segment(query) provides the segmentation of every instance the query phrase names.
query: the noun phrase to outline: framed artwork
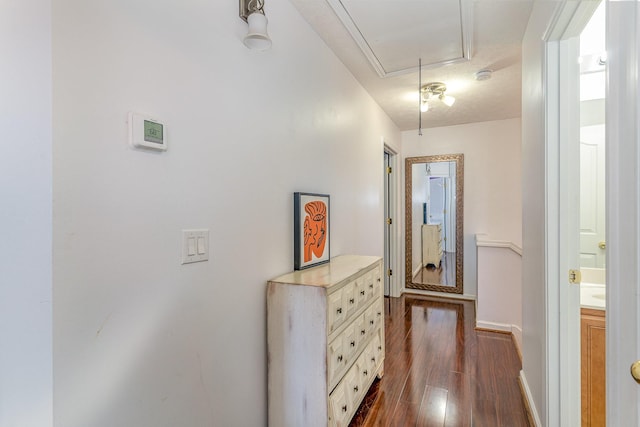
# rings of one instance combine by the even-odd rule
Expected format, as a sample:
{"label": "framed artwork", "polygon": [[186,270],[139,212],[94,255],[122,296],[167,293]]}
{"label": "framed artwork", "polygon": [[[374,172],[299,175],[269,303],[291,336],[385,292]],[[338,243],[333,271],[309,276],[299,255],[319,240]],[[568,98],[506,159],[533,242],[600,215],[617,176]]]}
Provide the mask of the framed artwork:
{"label": "framed artwork", "polygon": [[329,262],[330,258],[330,195],[294,192],[294,269],[299,270]]}

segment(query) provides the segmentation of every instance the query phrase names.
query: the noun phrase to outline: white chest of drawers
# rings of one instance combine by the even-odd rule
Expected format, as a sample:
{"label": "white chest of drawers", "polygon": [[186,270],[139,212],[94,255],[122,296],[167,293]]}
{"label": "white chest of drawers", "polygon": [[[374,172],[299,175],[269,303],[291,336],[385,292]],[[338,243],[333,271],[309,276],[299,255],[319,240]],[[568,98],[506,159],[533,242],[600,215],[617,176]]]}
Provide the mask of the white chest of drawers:
{"label": "white chest of drawers", "polygon": [[382,280],[382,263],[380,257],[346,255],[333,258],[328,264],[283,275],[268,282],[267,301],[269,425],[275,427],[347,426],[376,376],[381,378],[383,374],[385,347],[384,340],[384,314]]}
{"label": "white chest of drawers", "polygon": [[442,249],[441,224],[422,224],[422,239],[423,267],[427,267],[427,265],[432,264],[436,267],[439,267],[442,256]]}

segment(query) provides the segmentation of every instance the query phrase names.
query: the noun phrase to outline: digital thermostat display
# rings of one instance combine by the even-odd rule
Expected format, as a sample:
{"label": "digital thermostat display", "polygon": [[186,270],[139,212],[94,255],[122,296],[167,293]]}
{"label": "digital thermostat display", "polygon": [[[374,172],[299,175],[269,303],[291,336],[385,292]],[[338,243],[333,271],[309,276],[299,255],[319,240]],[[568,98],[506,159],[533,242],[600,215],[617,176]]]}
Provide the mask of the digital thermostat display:
{"label": "digital thermostat display", "polygon": [[154,118],[140,114],[131,112],[129,115],[129,137],[130,143],[133,147],[140,148],[160,150],[167,150],[167,130],[165,125],[160,121]]}
{"label": "digital thermostat display", "polygon": [[144,120],[144,140],[148,142],[159,144],[163,143],[163,124],[153,122],[148,120]]}

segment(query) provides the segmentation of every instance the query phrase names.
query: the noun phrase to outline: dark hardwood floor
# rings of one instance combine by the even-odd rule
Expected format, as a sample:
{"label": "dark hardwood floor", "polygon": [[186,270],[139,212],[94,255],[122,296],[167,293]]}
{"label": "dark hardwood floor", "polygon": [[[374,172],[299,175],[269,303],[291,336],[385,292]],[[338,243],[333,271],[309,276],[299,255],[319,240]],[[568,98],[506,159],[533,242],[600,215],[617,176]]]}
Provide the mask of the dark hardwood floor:
{"label": "dark hardwood floor", "polygon": [[385,298],[386,358],[383,379],[375,381],[351,423],[350,427],[379,426],[452,426],[525,427],[529,426],[517,379],[521,364],[510,335],[475,330],[475,310],[473,302],[406,295],[399,298]]}

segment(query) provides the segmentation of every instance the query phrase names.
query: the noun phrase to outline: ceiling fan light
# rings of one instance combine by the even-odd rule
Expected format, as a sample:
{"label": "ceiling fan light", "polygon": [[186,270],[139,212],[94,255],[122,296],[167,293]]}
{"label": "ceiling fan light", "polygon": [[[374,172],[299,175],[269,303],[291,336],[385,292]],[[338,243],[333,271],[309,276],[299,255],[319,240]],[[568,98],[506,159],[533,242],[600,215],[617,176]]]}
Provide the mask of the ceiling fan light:
{"label": "ceiling fan light", "polygon": [[423,101],[420,106],[420,111],[423,112],[423,113],[428,111],[429,110],[429,106],[427,102],[425,101]]}
{"label": "ceiling fan light", "polygon": [[455,102],[455,98],[451,96],[443,94],[442,93],[439,97],[442,102],[449,107],[451,107]]}
{"label": "ceiling fan light", "polygon": [[247,20],[249,27],[248,32],[243,41],[246,46],[251,49],[261,51],[271,48],[272,42],[267,32],[267,25],[268,21],[265,15],[259,12],[254,12],[248,16]]}

